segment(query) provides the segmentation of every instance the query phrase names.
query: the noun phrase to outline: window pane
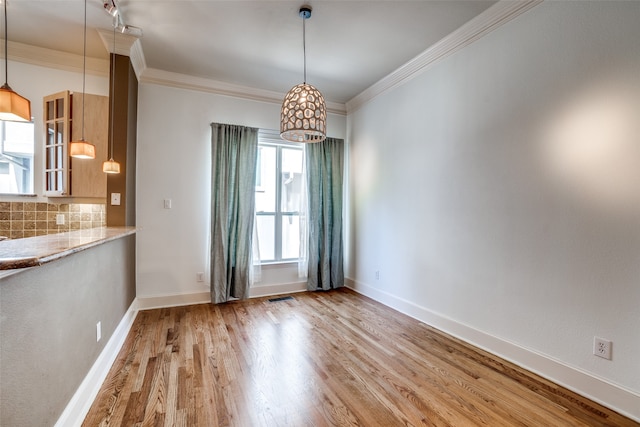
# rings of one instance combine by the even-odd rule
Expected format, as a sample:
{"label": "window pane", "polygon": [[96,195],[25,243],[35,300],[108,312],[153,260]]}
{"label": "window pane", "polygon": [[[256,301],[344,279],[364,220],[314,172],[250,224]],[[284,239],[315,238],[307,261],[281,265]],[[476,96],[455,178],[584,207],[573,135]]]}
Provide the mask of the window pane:
{"label": "window pane", "polygon": [[56,138],[55,143],[58,144],[63,144],[63,126],[62,122],[58,122],[55,124],[56,134]]}
{"label": "window pane", "polygon": [[47,128],[46,143],[47,147],[55,144],[55,134],[54,125],[52,124],[47,124]]}
{"label": "window pane", "polygon": [[260,261],[262,262],[275,260],[275,215],[257,215],[256,219],[256,223],[258,239],[258,246],[260,253]]}
{"label": "window pane", "polygon": [[59,145],[57,146],[56,147],[56,154],[55,167],[56,169],[60,169],[64,167],[63,145]]}
{"label": "window pane", "polygon": [[45,120],[52,120],[54,117],[54,102],[52,101],[47,101],[46,106],[46,113]]}
{"label": "window pane", "polygon": [[299,258],[300,236],[300,232],[299,225],[300,223],[298,215],[286,215],[282,217],[282,259],[295,259]]}
{"label": "window pane", "polygon": [[55,118],[60,118],[64,117],[64,99],[57,99],[55,100],[56,104],[56,113]]}
{"label": "window pane", "polygon": [[57,178],[57,183],[55,189],[57,191],[62,191],[63,187],[63,173],[62,171],[58,171],[56,174]]}
{"label": "window pane", "polygon": [[294,149],[282,148],[282,155],[281,182],[281,212],[300,212],[301,194],[303,150],[298,149]]}
{"label": "window pane", "polygon": [[260,251],[260,261],[268,263],[283,261],[290,261],[299,259],[300,243],[300,224],[299,213],[301,209],[304,159],[304,149],[302,144],[281,143],[275,132],[271,133],[267,132],[259,136],[258,161],[256,175],[256,208],[257,246]]}
{"label": "window pane", "polygon": [[262,146],[258,148],[258,161],[257,168],[255,208],[256,212],[275,212],[276,202],[276,147]]}
{"label": "window pane", "polygon": [[55,167],[55,147],[50,147],[46,149],[46,169],[54,169]]}

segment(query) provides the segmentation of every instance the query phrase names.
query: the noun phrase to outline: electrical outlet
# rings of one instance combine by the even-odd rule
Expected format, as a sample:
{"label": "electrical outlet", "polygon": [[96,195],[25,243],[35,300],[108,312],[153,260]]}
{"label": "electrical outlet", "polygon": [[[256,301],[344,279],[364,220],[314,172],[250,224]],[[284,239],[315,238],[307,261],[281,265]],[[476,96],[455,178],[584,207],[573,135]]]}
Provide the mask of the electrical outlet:
{"label": "electrical outlet", "polygon": [[378,280],[380,279],[380,271],[378,270],[376,271],[375,272],[375,279]]}
{"label": "electrical outlet", "polygon": [[121,202],[121,194],[119,193],[111,193],[111,205],[114,206],[119,206]]}
{"label": "electrical outlet", "polygon": [[65,223],[65,218],[64,214],[56,214],[56,225],[64,225]]}
{"label": "electrical outlet", "polygon": [[204,274],[203,272],[199,272],[197,273],[196,274],[196,278],[197,282],[204,282]]}
{"label": "electrical outlet", "polygon": [[98,321],[96,325],[96,341],[99,342],[101,338],[101,321]]}
{"label": "electrical outlet", "polygon": [[612,342],[598,337],[594,337],[593,354],[604,359],[611,360]]}

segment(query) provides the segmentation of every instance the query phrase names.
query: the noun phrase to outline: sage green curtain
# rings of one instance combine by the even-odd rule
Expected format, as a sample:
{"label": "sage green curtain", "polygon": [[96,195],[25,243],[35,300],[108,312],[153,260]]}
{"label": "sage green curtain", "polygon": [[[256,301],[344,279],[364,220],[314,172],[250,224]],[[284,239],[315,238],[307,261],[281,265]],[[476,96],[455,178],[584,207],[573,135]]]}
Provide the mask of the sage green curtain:
{"label": "sage green curtain", "polygon": [[343,139],[327,138],[323,142],[306,144],[306,153],[308,205],[308,266],[307,289],[313,291],[335,289],[344,285],[342,224],[344,143]]}
{"label": "sage green curtain", "polygon": [[252,265],[252,245],[254,221],[255,187],[258,146],[258,129],[233,125],[212,123],[212,170],[211,193],[211,252],[210,256],[211,282],[211,299],[215,304],[225,302],[232,298],[244,299],[248,298]]}

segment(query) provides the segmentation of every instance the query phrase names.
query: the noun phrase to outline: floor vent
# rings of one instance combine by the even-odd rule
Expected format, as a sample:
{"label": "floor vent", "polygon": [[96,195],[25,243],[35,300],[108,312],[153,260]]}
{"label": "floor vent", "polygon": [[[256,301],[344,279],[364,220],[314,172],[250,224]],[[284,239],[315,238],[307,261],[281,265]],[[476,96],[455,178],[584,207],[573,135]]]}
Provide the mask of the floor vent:
{"label": "floor vent", "polygon": [[288,300],[293,300],[294,298],[290,296],[285,296],[283,297],[279,297],[268,299],[269,302],[276,302]]}

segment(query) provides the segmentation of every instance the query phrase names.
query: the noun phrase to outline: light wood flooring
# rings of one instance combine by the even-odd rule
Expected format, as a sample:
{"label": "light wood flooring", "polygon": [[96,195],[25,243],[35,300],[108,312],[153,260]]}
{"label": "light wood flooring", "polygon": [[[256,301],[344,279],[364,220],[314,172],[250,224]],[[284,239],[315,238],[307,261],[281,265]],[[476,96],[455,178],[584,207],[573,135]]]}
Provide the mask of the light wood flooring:
{"label": "light wood flooring", "polygon": [[640,425],[576,394],[347,289],[327,292],[294,294],[292,300],[269,302],[267,298],[216,305],[207,304],[143,311],[139,313],[123,347],[83,425],[92,426],[477,426],[636,426]]}

